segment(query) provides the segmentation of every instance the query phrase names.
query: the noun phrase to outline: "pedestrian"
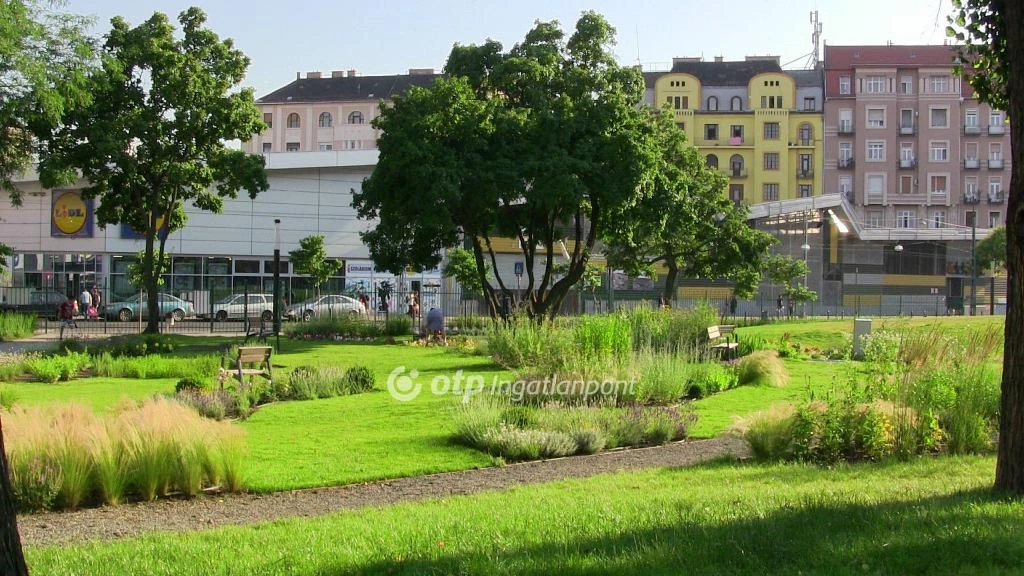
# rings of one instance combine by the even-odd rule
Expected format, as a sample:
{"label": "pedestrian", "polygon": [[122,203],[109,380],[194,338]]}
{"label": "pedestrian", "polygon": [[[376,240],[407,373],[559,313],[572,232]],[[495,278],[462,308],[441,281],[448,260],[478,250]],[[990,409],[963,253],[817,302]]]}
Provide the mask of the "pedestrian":
{"label": "pedestrian", "polygon": [[58,307],[58,317],[61,321],[60,332],[60,339],[63,339],[63,336],[65,328],[77,328],[77,325],[75,321],[77,302],[72,296],[68,296],[67,300]]}
{"label": "pedestrian", "polygon": [[792,319],[794,311],[794,305],[791,297],[787,299],[788,307],[788,316],[791,320]]}
{"label": "pedestrian", "polygon": [[92,298],[91,293],[88,289],[84,288],[79,296],[79,303],[81,312],[87,319],[89,310],[92,305]]}
{"label": "pedestrian", "polygon": [[429,310],[426,317],[426,334],[428,341],[433,340],[438,340],[446,345],[446,335],[444,321],[444,315],[442,310],[436,307]]}
{"label": "pedestrian", "polygon": [[731,316],[735,318],[738,304],[735,294],[733,294],[729,302],[729,311]]}
{"label": "pedestrian", "polygon": [[101,294],[97,286],[93,285],[91,289],[90,293],[92,297],[92,304],[98,311],[101,305]]}
{"label": "pedestrian", "polygon": [[782,316],[784,312],[783,297],[780,293],[777,298],[777,314],[780,318]]}

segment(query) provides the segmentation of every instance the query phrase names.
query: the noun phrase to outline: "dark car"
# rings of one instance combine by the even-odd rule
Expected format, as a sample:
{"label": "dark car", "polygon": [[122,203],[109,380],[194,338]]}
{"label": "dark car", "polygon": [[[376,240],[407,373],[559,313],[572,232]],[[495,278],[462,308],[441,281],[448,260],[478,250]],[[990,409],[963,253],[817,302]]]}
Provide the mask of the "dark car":
{"label": "dark car", "polygon": [[67,296],[57,291],[51,290],[40,290],[29,293],[28,303],[19,304],[0,304],[0,310],[5,311],[11,311],[29,314],[33,314],[37,316],[56,320],[58,307],[67,300]]}

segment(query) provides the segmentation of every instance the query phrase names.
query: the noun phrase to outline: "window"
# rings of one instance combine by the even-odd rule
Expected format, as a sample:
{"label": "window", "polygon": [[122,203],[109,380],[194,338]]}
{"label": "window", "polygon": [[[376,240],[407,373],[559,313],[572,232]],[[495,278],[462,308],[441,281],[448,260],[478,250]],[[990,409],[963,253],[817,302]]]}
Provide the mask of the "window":
{"label": "window", "polygon": [[814,111],[816,108],[816,99],[813,97],[805,97],[803,103],[803,110],[808,111]]}
{"label": "window", "polygon": [[934,228],[945,228],[947,224],[947,214],[945,210],[937,210],[939,209],[931,211],[930,222],[930,226]]}
{"label": "window", "polygon": [[913,94],[913,77],[905,75],[901,77],[900,83],[900,87],[899,92],[905,95]]}
{"label": "window", "polygon": [[729,197],[731,201],[738,205],[742,203],[743,199],[743,184],[730,184],[729,191]]}
{"label": "window", "polygon": [[286,151],[289,152],[296,152],[300,151],[300,143],[296,142],[290,142],[286,143]]}
{"label": "window", "polygon": [[763,160],[763,168],[766,170],[779,170],[779,153],[764,153]]}
{"label": "window", "polygon": [[808,123],[802,123],[799,127],[799,139],[801,145],[811,145],[813,136],[813,131],[811,125]]}
{"label": "window", "polygon": [[730,157],[730,170],[734,176],[741,176],[743,171],[744,165],[744,161],[743,157],[737,154]]}
{"label": "window", "polygon": [[851,95],[851,80],[850,76],[839,76],[839,93],[842,95]]}
{"label": "window", "polygon": [[742,98],[738,96],[731,97],[730,106],[730,111],[743,111]]}
{"label": "window", "polygon": [[799,167],[800,173],[805,174],[810,174],[812,170],[812,155],[808,154],[799,154]]}
{"label": "window", "polygon": [[886,80],[885,76],[866,76],[865,87],[867,93],[882,93],[886,92],[885,88]]}
{"label": "window", "polygon": [[348,119],[348,124],[364,124],[364,117],[361,111],[354,111],[349,114]]}
{"label": "window", "polygon": [[913,176],[906,175],[900,177],[898,192],[898,194],[908,195],[914,193],[913,180]]}
{"label": "window", "polygon": [[929,92],[935,94],[944,94],[949,92],[949,76],[930,76],[928,79]]}
{"label": "window", "polygon": [[990,161],[994,161],[1001,162],[1003,158],[1002,153],[1002,143],[990,143],[989,157]]}
{"label": "window", "polygon": [[839,179],[839,192],[845,196],[849,196],[852,192],[852,178],[849,176],[841,176]]}
{"label": "window", "polygon": [[799,185],[799,198],[810,198],[812,195],[812,185]]}
{"label": "window", "polygon": [[1002,190],[1002,184],[1001,177],[990,177],[988,184],[989,197],[994,200],[1000,198]]}
{"label": "window", "polygon": [[268,142],[264,142],[262,145],[262,152],[265,153],[270,153],[272,150],[272,144]]}
{"label": "window", "polygon": [[762,196],[763,201],[777,201],[779,198],[779,184],[775,183],[770,184],[766,182],[763,186],[763,192]]}
{"label": "window", "polygon": [[874,210],[868,212],[867,218],[868,222],[868,226],[872,228],[879,228],[883,227],[883,216],[881,211]]}
{"label": "window", "polygon": [[260,273],[260,260],[243,260],[239,259],[234,261],[234,270],[236,274],[256,274]]}
{"label": "window", "polygon": [[885,141],[867,141],[867,155],[866,159],[869,161],[885,161]]}
{"label": "window", "polygon": [[287,118],[287,128],[301,128],[300,118],[297,113],[290,113]]}
{"label": "window", "polygon": [[885,190],[885,176],[882,174],[870,174],[866,176],[866,193],[874,195],[882,195]]}
{"label": "window", "polygon": [[263,113],[263,120],[269,130],[273,127],[273,114],[271,113]]}
{"label": "window", "polygon": [[1001,213],[998,211],[990,211],[988,214],[988,228],[996,228],[1002,224]]}
{"label": "window", "polygon": [[322,112],[319,116],[318,124],[320,128],[331,128],[333,125],[333,120],[332,115],[328,112]]}
{"label": "window", "polygon": [[714,154],[708,154],[706,158],[706,162],[707,166],[713,168],[717,168],[719,165],[718,157]]}
{"label": "window", "polygon": [[978,194],[978,183],[976,177],[969,177],[965,179],[965,184],[964,193],[966,197],[976,198]]}
{"label": "window", "polygon": [[866,112],[867,120],[867,128],[885,128],[885,108],[867,108]]}
{"label": "window", "polygon": [[1004,122],[1003,117],[1003,113],[998,111],[992,111],[989,115],[989,126],[995,126],[1002,127]]}
{"label": "window", "polygon": [[718,141],[718,124],[705,124],[705,139],[707,140]]}
{"label": "window", "polygon": [[318,150],[321,151],[330,151],[334,148],[333,147],[331,143],[319,143],[318,146]]}
{"label": "window", "polygon": [[743,125],[731,125],[730,130],[731,138],[737,138],[742,140],[743,136]]}
{"label": "window", "polygon": [[948,117],[949,109],[944,107],[942,108],[929,108],[930,123],[930,127],[935,128],[949,128]]}
{"label": "window", "polygon": [[344,150],[356,150],[361,148],[359,140],[345,140],[344,143]]}
{"label": "window", "polygon": [[709,96],[707,99],[706,109],[710,111],[717,111],[719,106],[718,102],[718,98],[715,96]]}
{"label": "window", "polygon": [[948,162],[948,149],[949,145],[948,141],[931,141],[929,144],[929,160],[932,162]]}
{"label": "window", "polygon": [[847,161],[852,159],[852,143],[846,142],[842,142],[839,146],[839,161]]}
{"label": "window", "polygon": [[685,109],[689,109],[688,102],[688,96],[670,96],[669,101],[673,108],[677,110]]}
{"label": "window", "polygon": [[913,211],[909,210],[901,210],[897,212],[896,228],[913,228],[915,225],[915,215]]}
{"label": "window", "polygon": [[974,227],[977,217],[977,213],[974,211],[970,211],[965,213],[965,226],[970,227]]}
{"label": "window", "polygon": [[934,194],[943,195],[947,193],[947,181],[948,177],[944,175],[929,175],[929,193]]}
{"label": "window", "polygon": [[849,133],[853,132],[853,111],[849,109],[841,109],[839,112],[839,133]]}
{"label": "window", "polygon": [[780,124],[777,122],[764,122],[764,138],[774,140],[779,138],[780,134]]}
{"label": "window", "polygon": [[905,164],[913,162],[914,158],[913,142],[902,142],[900,148],[900,160]]}
{"label": "window", "polygon": [[975,109],[968,109],[965,114],[965,128],[978,128],[978,111]]}
{"label": "window", "polygon": [[972,160],[977,160],[979,156],[978,155],[978,142],[969,142],[965,144],[965,159]]}

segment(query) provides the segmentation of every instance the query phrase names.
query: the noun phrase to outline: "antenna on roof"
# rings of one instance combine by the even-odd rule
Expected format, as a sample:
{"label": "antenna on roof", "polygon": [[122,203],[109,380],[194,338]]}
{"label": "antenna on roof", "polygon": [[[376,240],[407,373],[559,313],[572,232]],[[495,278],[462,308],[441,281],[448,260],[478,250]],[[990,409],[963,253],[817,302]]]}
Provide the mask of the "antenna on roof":
{"label": "antenna on roof", "polygon": [[820,62],[820,45],[822,29],[822,25],[819,20],[817,10],[810,12],[810,22],[812,25],[812,41],[813,49],[809,59],[810,69],[816,69]]}

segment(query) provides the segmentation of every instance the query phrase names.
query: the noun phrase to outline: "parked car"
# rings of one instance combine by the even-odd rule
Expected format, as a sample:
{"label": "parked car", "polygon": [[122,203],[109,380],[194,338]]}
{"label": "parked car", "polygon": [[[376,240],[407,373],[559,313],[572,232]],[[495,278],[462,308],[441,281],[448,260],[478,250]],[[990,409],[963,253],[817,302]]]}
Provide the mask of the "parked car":
{"label": "parked car", "polygon": [[29,301],[25,304],[0,304],[0,311],[10,311],[28,314],[34,314],[39,317],[53,319],[57,319],[57,310],[59,306],[67,300],[67,296],[60,292],[53,290],[40,290],[29,293]]}
{"label": "parked car", "polygon": [[318,298],[314,298],[288,307],[284,315],[290,319],[299,319],[307,321],[315,317],[330,316],[338,316],[346,314],[366,314],[365,306],[354,298],[342,295],[325,295]]}
{"label": "parked car", "polygon": [[247,312],[249,318],[258,317],[265,321],[273,320],[273,294],[235,294],[227,297],[213,304],[212,314],[217,321],[224,321],[229,319],[240,319],[245,317]]}
{"label": "parked car", "polygon": [[[148,318],[148,309],[147,296],[137,294],[127,298],[104,305],[104,315],[108,318],[124,321],[130,321],[139,317],[140,311],[143,319]],[[180,321],[186,318],[195,316],[195,311],[192,303],[166,293],[159,293],[158,298],[158,308],[160,317],[163,318],[169,315],[176,321]]]}

